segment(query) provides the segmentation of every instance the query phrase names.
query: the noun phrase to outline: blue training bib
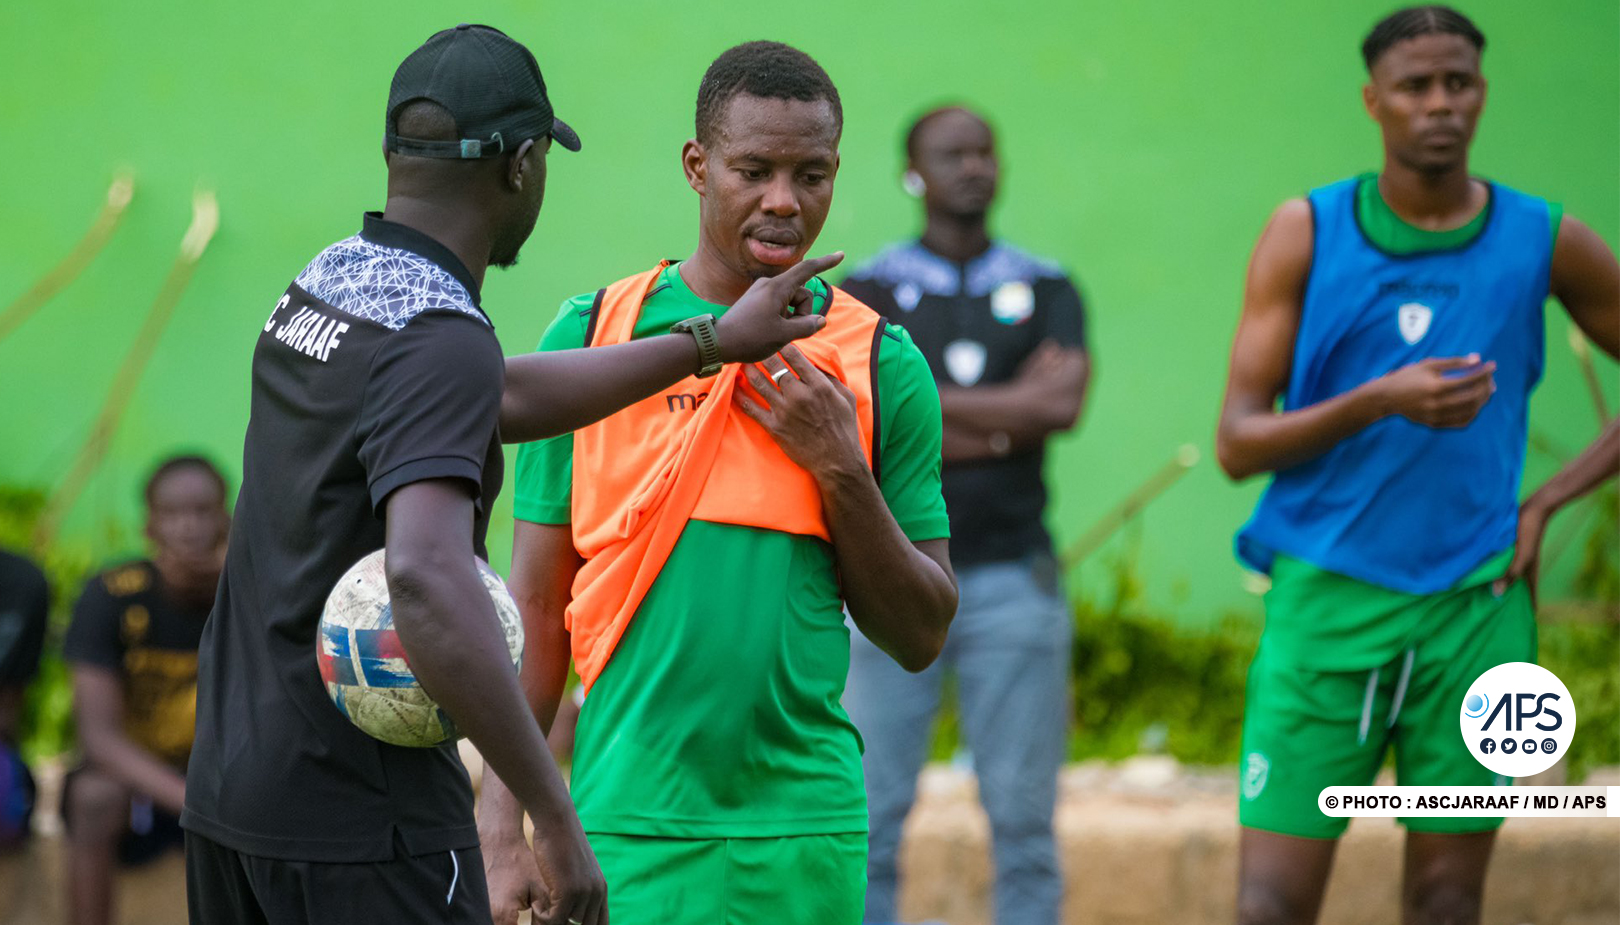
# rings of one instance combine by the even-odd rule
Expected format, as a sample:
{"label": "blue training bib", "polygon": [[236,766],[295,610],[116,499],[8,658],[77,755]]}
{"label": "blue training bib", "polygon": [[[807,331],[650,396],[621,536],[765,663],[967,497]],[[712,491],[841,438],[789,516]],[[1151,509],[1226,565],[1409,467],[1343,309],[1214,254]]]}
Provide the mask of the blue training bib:
{"label": "blue training bib", "polygon": [[1548,294],[1552,238],[1547,202],[1492,183],[1483,231],[1458,248],[1402,256],[1385,253],[1369,240],[1355,217],[1356,178],[1314,190],[1309,196],[1314,226],[1313,256],[1283,408],[1289,411],[1315,404],[1424,358],[1477,355],[1495,363],[1496,392],[1466,428],[1433,429],[1394,415],[1377,422],[1307,463],[1277,472],[1235,545],[1246,564],[1266,573],[1279,552],[1340,574],[1407,593],[1426,594],[1448,589],[1515,540],[1518,496],[1527,439],[1528,400],[1544,364],[1543,307]]}

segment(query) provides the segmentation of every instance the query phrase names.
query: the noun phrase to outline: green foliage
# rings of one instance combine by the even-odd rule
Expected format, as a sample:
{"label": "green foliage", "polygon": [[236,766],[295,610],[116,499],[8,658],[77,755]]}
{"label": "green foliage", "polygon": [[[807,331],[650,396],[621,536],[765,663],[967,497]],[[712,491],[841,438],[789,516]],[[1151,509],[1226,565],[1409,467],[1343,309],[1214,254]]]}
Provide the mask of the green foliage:
{"label": "green foliage", "polygon": [[[1163,740],[1164,751],[1186,764],[1234,763],[1239,755],[1246,670],[1257,643],[1259,625],[1231,616],[1212,629],[1192,630],[1144,612],[1133,558],[1126,552],[1116,560],[1102,598],[1082,598],[1076,606],[1076,633],[1073,656],[1076,727],[1070,737],[1070,757],[1121,759]],[[1564,680],[1578,709],[1577,734],[1567,755],[1569,781],[1579,783],[1592,768],[1620,764],[1620,622],[1611,611],[1605,616],[1542,621],[1539,632],[1539,662]],[[1612,547],[1615,525],[1612,519],[1595,531],[1608,539],[1590,541],[1589,550],[1606,546],[1604,567],[1612,577],[1616,562]],[[1587,585],[1594,596],[1606,585]]]}
{"label": "green foliage", "polygon": [[1193,629],[1145,612],[1133,552],[1127,547],[1112,565],[1109,584],[1101,598],[1082,596],[1077,605],[1072,659],[1075,727],[1070,740],[1070,758],[1122,759],[1140,751],[1164,751],[1182,762],[1197,764],[1231,763],[1238,759],[1245,680],[1260,628],[1255,622],[1230,614],[1212,628]]}
{"label": "green foliage", "polygon": [[1573,583],[1574,590],[1580,598],[1611,604],[1620,603],[1620,491],[1612,484],[1594,494],[1592,502],[1597,508],[1596,522],[1584,545],[1582,559]]}
{"label": "green foliage", "polygon": [[[1188,764],[1236,763],[1239,753],[1243,699],[1247,668],[1258,638],[1259,626],[1252,620],[1230,615],[1211,628],[1191,629],[1146,612],[1133,547],[1128,544],[1108,570],[1108,582],[1096,596],[1083,596],[1075,605],[1074,637],[1071,651],[1073,720],[1068,751],[1071,761],[1089,758],[1122,759],[1143,751],[1163,751]],[[952,679],[947,677],[930,753],[932,760],[949,760],[962,744]]]}
{"label": "green foliage", "polygon": [[[58,542],[42,552],[34,551],[30,554],[46,573],[51,593],[50,622],[38,675],[27,692],[21,724],[22,751],[28,760],[60,754],[73,744],[71,677],[61,657],[61,640],[67,626],[73,604],[92,568],[93,556],[89,546]],[[46,502],[45,492],[33,487],[0,486],[0,546],[16,550],[30,550],[35,527]]]}
{"label": "green foliage", "polygon": [[1543,623],[1540,629],[1538,662],[1559,677],[1569,689],[1577,711],[1576,731],[1566,758],[1570,784],[1579,784],[1593,767],[1620,764],[1620,622],[1611,615],[1596,619],[1571,619],[1554,623]]}
{"label": "green foliage", "polygon": [[1564,680],[1578,708],[1577,732],[1571,746],[1567,764],[1571,782],[1581,781],[1591,767],[1620,764],[1620,609],[1614,605],[1620,604],[1620,493],[1612,483],[1590,498],[1597,511],[1572,586],[1579,598],[1601,604],[1594,617],[1541,625],[1539,662]]}

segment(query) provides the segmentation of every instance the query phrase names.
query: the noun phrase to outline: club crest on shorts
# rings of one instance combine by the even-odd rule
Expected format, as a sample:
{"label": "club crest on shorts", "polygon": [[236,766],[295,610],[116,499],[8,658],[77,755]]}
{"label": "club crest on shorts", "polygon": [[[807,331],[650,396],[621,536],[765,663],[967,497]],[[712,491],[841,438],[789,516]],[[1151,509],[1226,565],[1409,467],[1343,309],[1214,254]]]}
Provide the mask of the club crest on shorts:
{"label": "club crest on shorts", "polygon": [[986,349],[984,345],[972,340],[960,339],[948,343],[944,350],[944,359],[947,372],[953,381],[962,386],[971,386],[977,383],[983,375],[986,362]]}
{"label": "club crest on shorts", "polygon": [[1401,305],[1397,311],[1398,328],[1403,340],[1413,346],[1424,337],[1429,329],[1433,313],[1431,308],[1421,303],[1412,302]]}
{"label": "club crest on shorts", "polygon": [[1030,319],[1034,309],[1034,297],[1033,290],[1029,283],[1022,281],[1010,281],[1002,284],[992,291],[990,303],[992,314],[999,321],[1005,324],[1015,325]]}
{"label": "club crest on shorts", "polygon": [[1244,799],[1252,801],[1260,795],[1266,785],[1269,774],[1269,761],[1262,753],[1252,752],[1247,755],[1244,761],[1242,788]]}

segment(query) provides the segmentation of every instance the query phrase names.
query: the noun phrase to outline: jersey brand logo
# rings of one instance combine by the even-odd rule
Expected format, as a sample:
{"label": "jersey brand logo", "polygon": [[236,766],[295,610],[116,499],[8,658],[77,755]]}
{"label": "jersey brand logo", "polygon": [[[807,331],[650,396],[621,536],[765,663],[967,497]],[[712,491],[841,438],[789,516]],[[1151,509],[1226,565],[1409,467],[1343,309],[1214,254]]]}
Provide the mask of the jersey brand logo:
{"label": "jersey brand logo", "polygon": [[957,384],[965,387],[976,384],[982,376],[986,365],[986,347],[977,341],[962,339],[947,344],[944,350],[944,359],[947,372]]}
{"label": "jersey brand logo", "polygon": [[695,394],[672,393],[665,396],[667,411],[672,413],[681,410],[696,410],[709,395],[708,391]]}
{"label": "jersey brand logo", "polygon": [[1400,306],[1397,311],[1398,328],[1402,338],[1410,345],[1415,345],[1427,334],[1432,318],[1432,309],[1422,303],[1410,302]]}

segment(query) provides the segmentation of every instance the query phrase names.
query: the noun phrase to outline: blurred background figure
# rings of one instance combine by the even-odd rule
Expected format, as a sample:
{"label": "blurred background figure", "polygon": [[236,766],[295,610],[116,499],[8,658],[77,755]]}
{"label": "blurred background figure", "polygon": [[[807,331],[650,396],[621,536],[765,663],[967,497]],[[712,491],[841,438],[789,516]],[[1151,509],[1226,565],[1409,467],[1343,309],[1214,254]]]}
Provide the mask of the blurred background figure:
{"label": "blurred background figure", "polygon": [[174,456],[159,465],[145,486],[146,532],[153,557],[112,568],[89,581],[75,608],[63,649],[73,675],[74,713],[84,762],[70,772],[64,785],[63,808],[68,847],[67,905],[73,925],[110,922],[116,864],[143,864],[184,843],[177,818],[183,806],[186,765],[193,742],[199,640],[216,594],[229,524],[226,481],[212,462],[197,456]]}
{"label": "blurred background figure", "polygon": [[920,240],[893,245],[854,272],[844,285],[849,292],[908,330],[926,357],[939,387],[943,418],[943,490],[950,518],[952,559],[960,585],[960,606],[941,659],[921,674],[908,674],[859,633],[852,634],[851,671],[843,703],[863,736],[871,829],[865,922],[896,922],[897,859],[902,823],[912,804],[946,669],[957,675],[962,725],[973,755],[981,799],[991,820],[996,877],[995,908],[998,925],[1049,925],[1058,921],[1062,887],[1052,833],[1057,774],[1066,751],[1071,621],[1043,517],[1048,499],[1042,473],[1046,438],[1076,425],[1089,375],[1081,298],[1059,266],[989,237],[987,216],[996,194],[999,170],[993,132],[984,118],[962,107],[945,107],[919,117],[906,136],[905,189],[922,201],[926,221]]}
{"label": "blurred background figure", "polygon": [[20,847],[28,836],[35,796],[34,781],[18,750],[24,691],[38,669],[48,617],[49,593],[46,580],[40,569],[27,559],[0,549],[0,854]]}

